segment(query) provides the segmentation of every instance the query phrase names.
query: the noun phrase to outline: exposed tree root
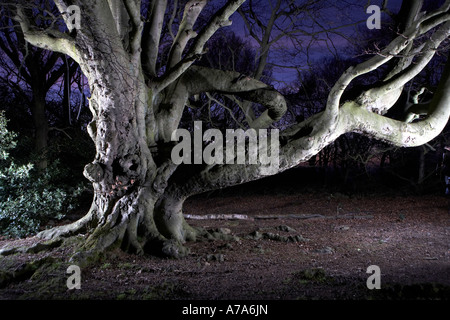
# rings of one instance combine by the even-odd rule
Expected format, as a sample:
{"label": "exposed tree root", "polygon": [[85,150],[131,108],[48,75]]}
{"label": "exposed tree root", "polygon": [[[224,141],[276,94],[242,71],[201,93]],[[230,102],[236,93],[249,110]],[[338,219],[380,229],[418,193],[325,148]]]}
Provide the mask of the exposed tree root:
{"label": "exposed tree root", "polygon": [[284,236],[277,234],[269,232],[264,232],[262,233],[258,231],[256,231],[247,236],[248,240],[249,239],[257,240],[264,239],[283,242],[305,242],[310,240],[306,238],[300,235],[292,236]]}
{"label": "exposed tree root", "polygon": [[[120,202],[116,202],[105,218],[99,221],[96,206],[91,207],[89,213],[79,220],[67,225],[55,227],[41,232],[35,238],[39,240],[31,245],[20,245],[0,249],[0,255],[25,254],[35,254],[45,251],[50,251],[67,243],[72,251],[67,258],[67,262],[83,268],[96,263],[110,255],[117,249],[137,255],[148,254],[178,259],[185,257],[190,254],[189,248],[185,245],[187,241],[218,240],[230,241],[239,239],[232,235],[230,230],[224,228],[220,229],[210,230],[190,226],[185,220],[181,212],[171,215],[166,224],[157,226],[153,219],[153,212],[144,216],[143,211],[132,206],[130,210],[124,211]],[[12,272],[2,272],[0,276],[1,284],[3,285],[31,277],[42,264],[49,261],[45,260],[34,262],[24,265],[22,269]],[[83,242],[74,243],[73,239],[79,239],[83,234]]]}
{"label": "exposed tree root", "polygon": [[196,240],[218,240],[233,241],[237,241],[240,239],[239,238],[233,235],[232,235],[230,230],[226,228],[221,228],[209,230],[202,228],[196,228],[198,235],[198,239]]}
{"label": "exposed tree root", "polygon": [[28,253],[35,254],[46,250],[50,250],[59,247],[63,242],[63,240],[59,238],[50,241],[34,243],[36,244],[29,246],[24,246],[8,247],[0,249],[0,256],[5,256],[18,253]]}
{"label": "exposed tree root", "polygon": [[51,257],[46,257],[41,259],[40,259],[27,263],[23,264],[13,271],[0,271],[0,288],[4,287],[11,283],[24,281],[32,277],[35,272],[40,268],[46,265],[53,264],[56,260]]}
{"label": "exposed tree root", "polygon": [[88,214],[76,221],[67,225],[59,226],[46,230],[42,231],[37,234],[37,237],[47,240],[53,239],[61,237],[67,237],[78,234],[86,230],[88,225],[92,220],[93,214],[91,209]]}

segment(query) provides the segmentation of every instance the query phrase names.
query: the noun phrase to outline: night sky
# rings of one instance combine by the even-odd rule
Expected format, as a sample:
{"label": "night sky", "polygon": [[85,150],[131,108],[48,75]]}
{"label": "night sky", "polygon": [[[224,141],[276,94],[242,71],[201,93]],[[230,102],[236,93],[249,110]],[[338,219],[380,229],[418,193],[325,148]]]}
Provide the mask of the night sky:
{"label": "night sky", "polygon": [[[328,10],[321,10],[319,19],[318,20],[324,29],[330,29],[338,27],[335,31],[322,34],[318,40],[310,45],[311,37],[302,36],[305,43],[309,44],[308,53],[309,62],[316,62],[322,58],[331,57],[337,54],[344,56],[348,54],[349,48],[353,45],[347,40],[356,38],[362,29],[368,30],[366,27],[366,20],[371,15],[366,13],[366,7],[368,3],[382,6],[382,0],[372,1],[351,0],[343,1],[330,0],[330,5]],[[278,65],[284,65],[288,68],[274,67],[273,72],[274,81],[279,81],[277,87],[282,87],[297,79],[298,71],[308,69],[308,62],[305,54],[297,54],[295,58],[285,56],[286,50],[294,52],[304,49],[297,47],[285,37],[278,40],[276,44],[272,46],[270,54],[270,60]],[[231,18],[233,24],[230,28],[237,34],[258,49],[258,45],[255,40],[251,37],[240,15],[236,12]],[[393,13],[397,13],[401,6],[402,0],[390,0],[388,3],[388,9]],[[270,14],[270,2],[275,3],[275,0],[271,0],[261,2],[264,7],[258,12],[267,18]],[[390,17],[384,13],[382,13],[381,21],[382,25],[390,22]],[[311,21],[305,21],[305,31],[313,30],[306,25]],[[280,33],[275,31],[272,36],[276,36]],[[280,27],[283,25],[283,21],[281,21]],[[341,27],[345,25],[350,25],[346,27]]]}

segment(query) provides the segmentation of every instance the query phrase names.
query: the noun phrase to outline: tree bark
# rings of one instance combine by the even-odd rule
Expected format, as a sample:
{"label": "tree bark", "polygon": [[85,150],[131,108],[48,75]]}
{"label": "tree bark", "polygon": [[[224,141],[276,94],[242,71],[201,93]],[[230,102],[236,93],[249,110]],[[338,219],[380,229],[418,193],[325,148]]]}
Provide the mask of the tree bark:
{"label": "tree bark", "polygon": [[32,85],[33,96],[32,105],[32,117],[35,130],[34,145],[34,150],[38,157],[37,168],[40,173],[47,168],[48,164],[47,152],[48,150],[48,132],[49,134],[48,120],[46,114],[46,104],[45,91],[39,83],[33,82]]}
{"label": "tree bark", "polygon": [[[184,219],[182,211],[183,202],[191,195],[239,184],[266,176],[266,165],[235,165],[227,164],[191,166],[177,166],[171,160],[172,134],[178,126],[188,98],[192,95],[211,91],[234,95],[263,105],[267,110],[251,123],[252,128],[266,128],[281,118],[287,110],[285,98],[271,87],[257,80],[236,73],[197,67],[192,64],[202,55],[204,45],[219,28],[230,24],[229,18],[245,0],[230,0],[218,11],[198,34],[191,29],[206,1],[189,1],[171,52],[169,64],[161,77],[155,76],[156,48],[151,49],[152,43],[156,43],[158,32],[142,37],[142,31],[158,30],[164,15],[165,1],[152,12],[153,24],[144,29],[140,14],[139,1],[80,1],[74,1],[82,5],[84,27],[73,35],[54,30],[49,33],[34,31],[22,11],[18,10],[19,20],[26,39],[33,44],[69,55],[78,63],[89,81],[91,93],[90,104],[93,119],[87,128],[96,148],[96,158],[85,167],[84,174],[93,185],[94,199],[87,215],[75,223],[42,232],[40,237],[51,238],[71,235],[85,230],[88,235],[78,257],[82,259],[85,253],[97,253],[116,247],[138,253],[159,251],[169,256],[180,257],[188,253],[182,244],[204,233],[189,226]],[[422,70],[435,53],[435,48],[449,37],[450,27],[447,5],[440,14],[426,15],[391,42],[379,55],[347,70],[331,89],[325,110],[285,130],[280,141],[278,172],[282,172],[308,160],[344,133],[357,132],[400,146],[416,146],[427,142],[441,132],[449,118],[450,66],[448,62],[439,87],[431,104],[428,118],[418,123],[407,123],[382,116],[398,99],[398,90]],[[406,68],[401,68],[381,86],[364,92],[354,101],[341,101],[342,94],[354,78],[383,66],[405,50],[413,40],[440,24],[439,29],[419,48],[426,50],[416,63]],[[56,5],[63,13],[64,1],[58,1]],[[184,47],[191,38],[192,43],[185,53]],[[142,47],[152,51],[142,55]],[[124,17],[128,17],[128,23],[124,23]]]}

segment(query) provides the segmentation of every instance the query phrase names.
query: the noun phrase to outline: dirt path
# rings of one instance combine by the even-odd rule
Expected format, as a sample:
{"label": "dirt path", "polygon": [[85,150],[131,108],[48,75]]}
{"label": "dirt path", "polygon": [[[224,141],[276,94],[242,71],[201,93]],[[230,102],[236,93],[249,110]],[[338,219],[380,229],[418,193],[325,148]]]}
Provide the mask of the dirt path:
{"label": "dirt path", "polygon": [[[0,288],[0,299],[114,299],[229,300],[356,299],[450,299],[450,219],[448,199],[439,196],[362,198],[325,194],[305,194],[307,195],[249,196],[244,197],[234,196],[190,199],[186,204],[185,213],[194,215],[211,214],[239,214],[261,218],[254,220],[188,220],[192,225],[221,230],[237,237],[235,241],[204,241],[188,244],[192,254],[183,260],[170,260],[147,256],[143,257],[120,254],[82,272],[81,290],[68,290],[66,284],[68,263],[55,264],[45,272],[33,275],[30,279]],[[50,254],[42,253],[37,255],[19,254],[0,258],[0,269],[18,268],[23,262]],[[369,290],[366,285],[368,277],[367,268],[372,265],[380,266],[381,274],[381,290]],[[52,255],[66,258],[70,253],[68,247],[53,250]],[[292,218],[301,215],[316,215],[315,218],[304,219]],[[260,219],[264,216],[278,215],[286,218]],[[9,243],[3,239],[0,243],[0,248]],[[34,239],[20,240],[32,242]]]}

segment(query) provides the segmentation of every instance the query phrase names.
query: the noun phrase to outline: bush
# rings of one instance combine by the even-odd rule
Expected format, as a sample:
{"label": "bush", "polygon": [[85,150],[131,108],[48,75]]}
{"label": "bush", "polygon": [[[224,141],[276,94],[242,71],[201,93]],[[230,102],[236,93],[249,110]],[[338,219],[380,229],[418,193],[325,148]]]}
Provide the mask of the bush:
{"label": "bush", "polygon": [[47,222],[51,219],[61,219],[77,204],[77,199],[81,194],[81,187],[72,188],[68,186],[58,185],[54,182],[60,180],[61,172],[58,168],[58,162],[52,163],[46,171],[38,173],[33,168],[33,164],[29,163],[22,165],[17,164],[18,160],[11,157],[8,152],[16,147],[16,134],[8,131],[6,126],[7,121],[3,113],[0,113],[0,233],[5,236],[12,237],[22,237],[34,234],[38,232],[43,224]]}

